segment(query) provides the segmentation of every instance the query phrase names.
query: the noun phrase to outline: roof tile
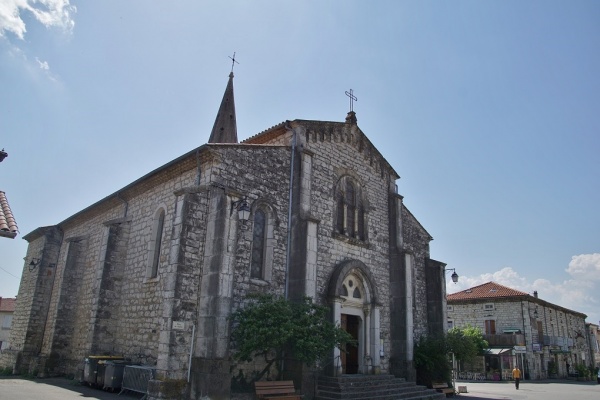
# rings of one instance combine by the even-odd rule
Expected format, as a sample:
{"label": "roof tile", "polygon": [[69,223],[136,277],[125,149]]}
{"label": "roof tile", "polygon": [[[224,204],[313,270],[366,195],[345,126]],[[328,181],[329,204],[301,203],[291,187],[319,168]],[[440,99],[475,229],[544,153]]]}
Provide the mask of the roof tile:
{"label": "roof tile", "polygon": [[15,308],[16,298],[1,298],[0,296],[0,312],[14,312]]}
{"label": "roof tile", "polygon": [[528,293],[522,292],[499,284],[494,282],[490,282],[470,288],[447,296],[447,301],[458,300],[464,300],[487,299],[502,298],[517,297],[528,296]]}
{"label": "roof tile", "polygon": [[5,192],[0,191],[0,236],[11,238],[17,237],[18,228],[16,222],[9,205]]}

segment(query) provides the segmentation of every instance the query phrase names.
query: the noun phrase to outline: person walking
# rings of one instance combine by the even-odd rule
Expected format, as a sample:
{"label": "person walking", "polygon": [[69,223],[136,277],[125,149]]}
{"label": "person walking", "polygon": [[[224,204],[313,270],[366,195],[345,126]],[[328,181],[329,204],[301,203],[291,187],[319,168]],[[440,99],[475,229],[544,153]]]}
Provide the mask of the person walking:
{"label": "person walking", "polygon": [[519,384],[521,377],[521,372],[520,370],[516,365],[512,371],[513,380],[514,379],[515,381],[515,385],[517,391],[519,388]]}

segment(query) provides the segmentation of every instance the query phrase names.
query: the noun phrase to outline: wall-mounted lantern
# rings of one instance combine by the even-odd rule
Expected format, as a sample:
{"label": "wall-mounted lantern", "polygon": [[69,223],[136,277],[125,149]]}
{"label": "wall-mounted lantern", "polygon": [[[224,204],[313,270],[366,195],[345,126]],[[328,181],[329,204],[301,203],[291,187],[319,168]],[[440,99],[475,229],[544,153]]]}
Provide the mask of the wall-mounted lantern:
{"label": "wall-mounted lantern", "polygon": [[451,276],[452,281],[456,284],[458,281],[459,277],[460,276],[456,273],[455,268],[447,268],[449,269],[445,269],[445,272],[453,271],[453,272]]}
{"label": "wall-mounted lantern", "polygon": [[244,224],[245,224],[245,222],[249,220],[250,214],[250,208],[247,202],[246,197],[246,196],[240,200],[232,202],[230,212],[230,217],[233,213],[234,209],[237,209],[238,213],[238,217],[240,221]]}
{"label": "wall-mounted lantern", "polygon": [[41,259],[34,258],[33,257],[31,261],[28,265],[29,269],[30,272],[34,270],[41,262]]}

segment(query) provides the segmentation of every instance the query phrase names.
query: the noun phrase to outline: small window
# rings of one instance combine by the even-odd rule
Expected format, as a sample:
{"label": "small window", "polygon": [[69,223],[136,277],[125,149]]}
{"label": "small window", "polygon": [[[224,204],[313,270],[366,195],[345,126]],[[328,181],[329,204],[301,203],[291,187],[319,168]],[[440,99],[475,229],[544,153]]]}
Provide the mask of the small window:
{"label": "small window", "polygon": [[447,320],[447,329],[449,330],[454,328],[454,321],[452,320]]}
{"label": "small window", "polygon": [[2,322],[2,328],[5,329],[10,329],[12,324],[12,320],[13,316],[11,315],[5,315]]}
{"label": "small window", "polygon": [[496,331],[495,320],[485,320],[484,322],[485,334],[496,334]]}
{"label": "small window", "polygon": [[447,311],[453,311],[453,305],[447,305]]}
{"label": "small window", "polygon": [[485,306],[483,307],[485,311],[490,311],[494,310],[494,304],[492,303],[488,303],[483,305]]}

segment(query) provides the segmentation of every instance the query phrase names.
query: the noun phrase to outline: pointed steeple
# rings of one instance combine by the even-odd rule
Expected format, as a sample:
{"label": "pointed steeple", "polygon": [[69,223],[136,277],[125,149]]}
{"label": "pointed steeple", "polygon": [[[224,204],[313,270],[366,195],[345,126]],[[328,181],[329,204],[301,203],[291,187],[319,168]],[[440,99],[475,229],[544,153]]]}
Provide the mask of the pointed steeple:
{"label": "pointed steeple", "polygon": [[234,98],[233,85],[233,71],[229,75],[229,80],[217,115],[215,121],[208,143],[238,143]]}

